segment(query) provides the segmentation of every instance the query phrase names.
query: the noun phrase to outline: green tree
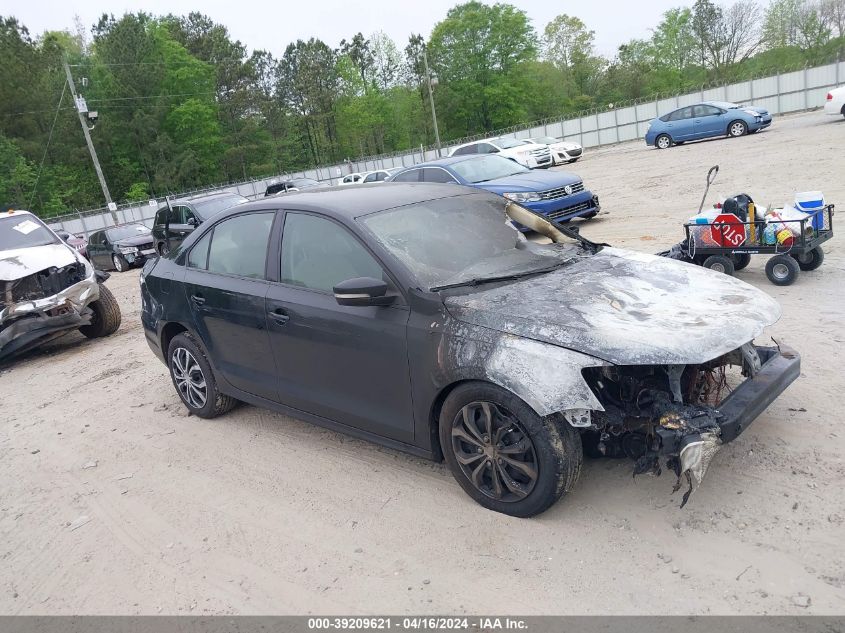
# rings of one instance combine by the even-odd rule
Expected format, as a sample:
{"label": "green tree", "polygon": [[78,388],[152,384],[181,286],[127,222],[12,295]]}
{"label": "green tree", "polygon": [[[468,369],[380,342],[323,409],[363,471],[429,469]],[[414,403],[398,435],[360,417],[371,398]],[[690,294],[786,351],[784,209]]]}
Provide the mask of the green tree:
{"label": "green tree", "polygon": [[444,112],[449,133],[464,134],[511,125],[524,115],[527,88],[519,72],[521,65],[536,58],[535,35],[525,12],[506,4],[485,5],[475,0],[451,8],[445,19],[435,25],[429,41],[430,62],[441,84],[438,88],[438,114]]}

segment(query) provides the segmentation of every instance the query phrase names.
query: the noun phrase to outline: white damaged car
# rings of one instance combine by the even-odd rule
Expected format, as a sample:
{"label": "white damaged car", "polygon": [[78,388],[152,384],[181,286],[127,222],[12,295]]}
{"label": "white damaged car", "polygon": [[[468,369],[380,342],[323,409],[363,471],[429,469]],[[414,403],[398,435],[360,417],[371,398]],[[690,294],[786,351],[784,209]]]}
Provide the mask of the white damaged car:
{"label": "white damaged car", "polygon": [[117,330],[121,321],[120,308],[112,293],[101,284],[109,275],[98,271],[77,251],[62,240],[36,216],[26,211],[11,211],[0,215],[0,362],[75,329],[90,338],[108,336]]}

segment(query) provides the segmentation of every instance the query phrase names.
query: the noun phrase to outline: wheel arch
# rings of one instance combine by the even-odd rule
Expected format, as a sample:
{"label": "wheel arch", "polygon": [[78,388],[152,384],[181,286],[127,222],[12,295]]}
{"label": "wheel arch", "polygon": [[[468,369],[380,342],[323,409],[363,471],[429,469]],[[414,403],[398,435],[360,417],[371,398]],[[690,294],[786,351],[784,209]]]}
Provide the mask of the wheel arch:
{"label": "wheel arch", "polygon": [[725,131],[726,135],[730,135],[730,129],[733,124],[738,122],[744,124],[746,129],[746,134],[750,130],[750,126],[749,122],[740,117],[732,118],[727,125]]}
{"label": "wheel arch", "polygon": [[162,329],[160,335],[160,341],[162,354],[166,360],[167,358],[168,348],[173,338],[179,334],[185,332],[191,332],[182,323],[176,322],[168,322]]}

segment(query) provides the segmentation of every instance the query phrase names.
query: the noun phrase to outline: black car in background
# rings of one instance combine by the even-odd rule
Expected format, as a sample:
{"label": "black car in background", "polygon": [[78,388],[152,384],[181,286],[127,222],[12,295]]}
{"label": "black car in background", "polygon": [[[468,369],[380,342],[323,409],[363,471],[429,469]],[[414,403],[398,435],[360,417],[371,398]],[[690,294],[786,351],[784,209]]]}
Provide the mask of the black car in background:
{"label": "black car in background", "polygon": [[303,177],[301,178],[295,178],[271,184],[265,190],[265,197],[288,192],[300,191],[309,189],[322,188],[328,187],[329,185],[310,178]]}
{"label": "black car in background", "polygon": [[[530,516],[546,509],[574,485],[582,464],[582,441],[594,447],[616,433],[638,472],[658,469],[658,457],[672,464],[680,486],[685,476],[692,492],[719,446],[737,436],[800,372],[799,356],[785,347],[756,347],[750,342],[781,314],[775,300],[737,279],[664,258],[598,245],[498,195],[457,185],[387,183],[378,186],[338,187],[265,198],[224,211],[206,222],[177,249],[145,265],[141,276],[142,324],[149,347],[168,367],[174,387],[190,413],[207,419],[226,412],[240,400],[437,460],[444,458],[462,488],[484,507],[516,516]],[[729,364],[742,364],[746,378],[721,402],[707,404],[698,391],[682,389],[680,367],[692,386]],[[553,244],[535,244],[505,222],[506,217],[544,233]]]}
{"label": "black car in background", "polygon": [[131,223],[94,231],[90,236],[87,247],[87,257],[96,268],[102,270],[113,269],[119,272],[123,272],[134,266],[141,266],[147,259],[156,255],[150,229],[145,225],[138,223]]}
{"label": "black car in background", "polygon": [[200,195],[171,200],[168,208],[167,204],[160,206],[155,215],[152,231],[155,249],[159,254],[163,254],[177,247],[185,237],[204,221],[215,214],[236,205],[247,201],[246,197],[236,194],[227,192],[207,195]]}

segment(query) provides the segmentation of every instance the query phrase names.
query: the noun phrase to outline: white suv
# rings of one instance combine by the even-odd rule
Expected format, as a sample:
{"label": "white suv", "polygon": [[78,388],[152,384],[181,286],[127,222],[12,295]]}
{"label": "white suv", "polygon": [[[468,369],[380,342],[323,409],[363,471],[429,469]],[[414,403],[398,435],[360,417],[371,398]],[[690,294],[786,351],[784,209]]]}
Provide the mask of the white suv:
{"label": "white suv", "polygon": [[526,143],[521,140],[511,137],[499,137],[460,145],[451,150],[448,156],[497,153],[513,160],[524,166],[531,168],[542,167],[550,167],[553,163],[551,153],[547,146],[534,143]]}

